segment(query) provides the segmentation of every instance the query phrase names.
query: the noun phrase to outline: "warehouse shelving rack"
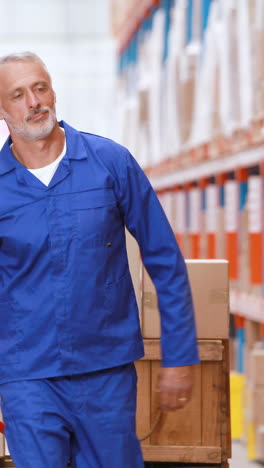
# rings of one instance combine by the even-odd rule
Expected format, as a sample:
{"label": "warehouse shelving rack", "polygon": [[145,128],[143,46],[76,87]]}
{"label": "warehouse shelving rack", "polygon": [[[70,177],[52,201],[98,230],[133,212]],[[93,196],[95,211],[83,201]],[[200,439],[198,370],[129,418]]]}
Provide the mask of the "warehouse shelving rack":
{"label": "warehouse shelving rack", "polygon": [[[198,258],[227,258],[230,263],[230,300],[231,320],[234,334],[230,336],[232,353],[235,357],[231,365],[232,369],[248,379],[248,355],[253,350],[253,335],[263,349],[264,339],[264,253],[263,234],[264,212],[263,208],[264,190],[264,109],[258,108],[258,113],[245,124],[234,126],[232,132],[227,134],[217,132],[201,144],[184,143],[179,152],[167,157],[162,156],[158,162],[144,160],[144,168],[165,210],[185,257]],[[153,17],[159,9],[171,7],[178,2],[160,0],[160,2],[142,2],[139,9],[137,2],[130,2],[131,9],[122,33],[117,35],[120,58],[120,76],[131,81],[131,76],[125,72],[135,65],[140,56],[140,32],[148,15]],[[186,50],[191,51],[191,45],[197,25],[202,25],[201,44],[203,44],[211,9],[222,2],[207,0],[188,0],[180,2],[186,7]],[[257,48],[263,41],[263,32],[260,28],[263,6],[260,1],[244,0],[242,8],[248,7],[248,13],[251,20],[259,7],[259,16],[254,26],[254,31],[244,30],[243,37],[252,42],[245,45],[245,50],[251,47],[252,57],[258,54]],[[232,31],[237,29],[237,12],[235,6],[229,21],[235,21]],[[255,89],[263,87],[263,66],[262,77],[254,78]],[[193,16],[195,8],[200,10],[201,17],[194,23]],[[233,42],[231,51],[233,63],[238,64]],[[166,70],[166,61],[162,62],[161,78]],[[232,89],[237,92],[239,85],[237,81]],[[257,43],[254,35],[259,27]],[[251,445],[249,452],[254,453]],[[218,215],[214,216],[214,208]],[[241,437],[246,436],[241,432]]]}

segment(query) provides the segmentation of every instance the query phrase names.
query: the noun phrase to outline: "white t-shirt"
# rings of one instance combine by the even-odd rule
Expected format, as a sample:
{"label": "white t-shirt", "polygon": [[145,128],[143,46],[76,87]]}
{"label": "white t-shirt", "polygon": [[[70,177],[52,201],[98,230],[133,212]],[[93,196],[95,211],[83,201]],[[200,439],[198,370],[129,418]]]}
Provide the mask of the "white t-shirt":
{"label": "white t-shirt", "polygon": [[44,185],[48,186],[56,171],[58,167],[60,162],[64,156],[66,152],[66,140],[65,138],[65,143],[64,145],[63,152],[51,163],[43,167],[35,169],[28,169],[31,173],[41,181]]}

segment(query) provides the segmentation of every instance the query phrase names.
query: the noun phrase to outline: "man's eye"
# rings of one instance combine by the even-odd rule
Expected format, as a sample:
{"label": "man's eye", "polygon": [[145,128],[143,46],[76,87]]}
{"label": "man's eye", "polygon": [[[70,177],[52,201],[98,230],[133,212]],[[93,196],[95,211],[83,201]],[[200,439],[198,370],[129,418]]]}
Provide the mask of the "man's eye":
{"label": "man's eye", "polygon": [[46,87],[38,87],[37,90],[39,92],[44,92],[46,89]]}
{"label": "man's eye", "polygon": [[14,99],[16,100],[20,98],[22,95],[21,93],[14,95],[13,98]]}

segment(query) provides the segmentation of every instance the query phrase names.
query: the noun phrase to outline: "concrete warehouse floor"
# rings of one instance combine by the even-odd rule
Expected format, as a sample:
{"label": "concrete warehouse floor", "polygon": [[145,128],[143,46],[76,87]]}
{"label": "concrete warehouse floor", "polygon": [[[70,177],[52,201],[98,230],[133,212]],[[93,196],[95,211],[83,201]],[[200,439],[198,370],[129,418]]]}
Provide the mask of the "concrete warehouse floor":
{"label": "concrete warehouse floor", "polygon": [[232,458],[230,461],[230,468],[259,468],[263,465],[262,464],[255,462],[249,461],[247,458],[247,450],[245,446],[239,441],[233,441],[232,446]]}

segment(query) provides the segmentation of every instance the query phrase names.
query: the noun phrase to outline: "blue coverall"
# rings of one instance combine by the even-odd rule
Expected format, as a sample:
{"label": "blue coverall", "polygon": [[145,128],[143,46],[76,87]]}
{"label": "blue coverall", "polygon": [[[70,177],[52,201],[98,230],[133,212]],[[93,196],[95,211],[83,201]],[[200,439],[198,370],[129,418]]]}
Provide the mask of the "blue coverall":
{"label": "blue coverall", "polygon": [[[162,208],[147,178],[127,149],[108,139],[75,130],[64,122],[59,123],[65,130],[67,151],[48,187],[33,175],[13,157],[8,139],[0,153],[0,392],[8,442],[17,468],[65,468],[68,457],[72,456],[73,466],[97,468],[141,468],[142,462],[138,441],[135,436],[135,397],[136,378],[133,362],[143,356],[143,345],[135,296],[129,271],[125,240],[125,225],[137,240],[144,264],[157,288],[162,330],[161,342],[163,366],[180,366],[199,363],[192,301],[185,264]],[[111,462],[110,453],[115,454]]]}

